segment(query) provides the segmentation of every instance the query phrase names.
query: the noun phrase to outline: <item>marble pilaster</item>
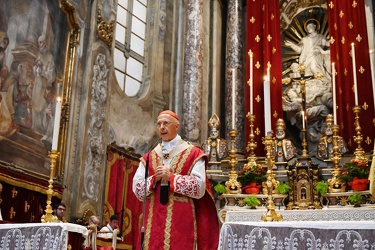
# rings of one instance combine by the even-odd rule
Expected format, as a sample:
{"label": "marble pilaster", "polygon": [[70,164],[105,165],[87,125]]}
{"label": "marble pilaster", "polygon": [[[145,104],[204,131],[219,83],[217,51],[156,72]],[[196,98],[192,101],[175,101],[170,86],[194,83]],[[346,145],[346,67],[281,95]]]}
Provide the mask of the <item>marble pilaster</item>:
{"label": "marble pilaster", "polygon": [[[226,40],[226,65],[225,104],[225,116],[226,138],[229,143],[230,141],[229,132],[232,128],[232,113],[235,112],[235,128],[238,132],[238,136],[236,138],[236,151],[240,153],[244,153],[244,120],[245,116],[244,111],[244,98],[243,53],[243,31],[245,30],[242,18],[242,0],[229,0],[228,5],[227,33]],[[234,86],[235,83],[235,110],[232,110],[232,90]],[[234,82],[233,83],[233,69],[235,73]]]}
{"label": "marble pilaster", "polygon": [[199,144],[200,136],[202,113],[202,92],[203,70],[202,66],[203,54],[203,0],[187,0],[186,15],[186,36],[184,56],[183,90],[182,117],[182,123],[181,132],[182,136],[194,144]]}

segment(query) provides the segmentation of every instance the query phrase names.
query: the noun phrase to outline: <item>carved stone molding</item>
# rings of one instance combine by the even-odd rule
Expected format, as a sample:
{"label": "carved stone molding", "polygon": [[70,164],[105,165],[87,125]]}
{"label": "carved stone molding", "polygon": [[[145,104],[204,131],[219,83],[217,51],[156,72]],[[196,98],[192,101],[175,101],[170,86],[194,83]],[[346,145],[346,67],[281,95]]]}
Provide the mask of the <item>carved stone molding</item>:
{"label": "carved stone molding", "polygon": [[105,133],[104,123],[106,118],[105,113],[105,109],[108,93],[108,68],[106,64],[106,55],[99,53],[96,57],[93,69],[93,75],[90,108],[90,114],[88,134],[88,142],[86,147],[87,157],[84,169],[84,183],[83,196],[98,202],[100,181],[99,177],[100,173],[100,167],[102,166],[105,159],[105,146],[103,140]]}

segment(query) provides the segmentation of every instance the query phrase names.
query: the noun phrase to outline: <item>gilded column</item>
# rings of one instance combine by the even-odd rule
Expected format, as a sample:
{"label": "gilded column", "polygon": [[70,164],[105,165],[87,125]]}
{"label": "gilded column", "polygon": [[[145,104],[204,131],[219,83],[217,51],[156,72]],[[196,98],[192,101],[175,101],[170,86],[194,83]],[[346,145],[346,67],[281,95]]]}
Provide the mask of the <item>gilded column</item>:
{"label": "gilded column", "polygon": [[[226,44],[226,67],[225,102],[225,120],[226,132],[235,129],[239,132],[236,138],[236,151],[239,152],[244,153],[244,93],[243,60],[243,32],[246,28],[243,26],[242,15],[243,14],[242,7],[242,0],[229,0],[228,7],[227,29]],[[227,132],[226,137],[227,141],[230,141],[229,132]],[[235,101],[233,106],[233,97]],[[233,94],[233,87],[235,91]],[[232,121],[234,117],[234,122]]]}
{"label": "gilded column", "polygon": [[200,136],[202,112],[202,92],[203,70],[202,66],[203,54],[203,0],[187,0],[186,15],[187,18],[186,23],[186,36],[184,56],[183,94],[182,112],[183,116],[181,131],[182,136],[194,144],[199,144]]}

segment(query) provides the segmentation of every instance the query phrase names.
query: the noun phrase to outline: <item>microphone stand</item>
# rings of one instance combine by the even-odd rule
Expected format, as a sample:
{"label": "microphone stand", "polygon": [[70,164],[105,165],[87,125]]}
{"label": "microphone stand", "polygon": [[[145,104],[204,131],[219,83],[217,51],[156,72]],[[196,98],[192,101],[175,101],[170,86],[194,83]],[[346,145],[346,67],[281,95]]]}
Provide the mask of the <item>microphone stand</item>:
{"label": "microphone stand", "polygon": [[146,158],[145,171],[145,180],[144,191],[144,195],[142,209],[142,217],[141,236],[141,242],[140,249],[142,250],[143,248],[144,239],[145,231],[145,215],[146,205],[146,201],[147,195],[146,197],[147,191],[147,180],[148,176],[149,160],[149,156],[153,148],[159,143],[160,139],[156,141],[156,142],[148,153]]}
{"label": "microphone stand", "polygon": [[145,173],[145,180],[144,191],[144,195],[142,209],[142,218],[141,235],[141,242],[140,249],[142,250],[143,248],[144,237],[145,231],[145,217],[146,203],[147,185],[148,171],[149,159],[149,155],[151,151],[149,151],[146,158]]}

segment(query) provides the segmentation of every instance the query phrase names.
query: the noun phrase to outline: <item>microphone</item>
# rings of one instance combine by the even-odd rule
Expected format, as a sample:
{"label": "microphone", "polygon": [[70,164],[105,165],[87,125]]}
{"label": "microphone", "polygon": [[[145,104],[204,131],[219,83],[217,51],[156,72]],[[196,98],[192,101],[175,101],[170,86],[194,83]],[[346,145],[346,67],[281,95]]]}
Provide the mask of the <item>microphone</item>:
{"label": "microphone", "polygon": [[168,180],[168,182],[164,184],[163,182],[161,183],[160,192],[160,202],[162,205],[166,205],[168,203],[168,199],[170,183]]}
{"label": "microphone", "polygon": [[[160,195],[160,202],[162,205],[166,205],[168,203],[168,199],[169,193],[170,183],[169,181],[161,180]],[[164,153],[165,148],[162,147],[163,155]]]}

